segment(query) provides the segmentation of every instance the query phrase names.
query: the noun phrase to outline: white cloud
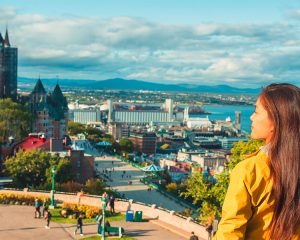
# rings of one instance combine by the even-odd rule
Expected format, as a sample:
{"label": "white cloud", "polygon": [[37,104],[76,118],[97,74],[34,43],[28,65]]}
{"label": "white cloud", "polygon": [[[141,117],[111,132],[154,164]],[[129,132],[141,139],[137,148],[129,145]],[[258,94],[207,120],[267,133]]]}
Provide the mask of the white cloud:
{"label": "white cloud", "polygon": [[[152,81],[171,82],[188,82],[212,84],[219,84],[226,83],[241,86],[258,86],[263,81],[269,82],[284,78],[289,79],[299,79],[300,73],[300,62],[298,58],[300,51],[298,26],[287,22],[264,25],[203,23],[195,26],[191,25],[169,25],[150,22],[144,19],[127,17],[115,17],[107,19],[70,16],[50,17],[37,14],[19,14],[18,9],[10,8],[1,8],[0,26],[4,26],[9,20],[9,31],[11,43],[19,48],[19,76],[31,76],[41,74],[45,77],[51,77],[58,74],[66,78],[102,79],[117,77]],[[2,29],[2,35],[6,29]]]}

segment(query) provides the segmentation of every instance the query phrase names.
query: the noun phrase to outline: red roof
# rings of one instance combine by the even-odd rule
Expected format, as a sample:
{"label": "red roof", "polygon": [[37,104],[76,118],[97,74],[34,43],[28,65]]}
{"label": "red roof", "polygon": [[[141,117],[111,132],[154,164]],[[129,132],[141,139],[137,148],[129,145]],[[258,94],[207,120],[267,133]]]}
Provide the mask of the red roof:
{"label": "red roof", "polygon": [[178,166],[170,166],[169,170],[167,171],[172,172],[183,172],[181,173],[185,172],[189,172],[187,171],[183,168],[179,168]]}
{"label": "red roof", "polygon": [[49,144],[49,140],[47,140],[44,138],[34,136],[30,136],[26,138],[25,138],[23,142],[20,143],[18,147],[24,150],[24,151],[29,150],[31,150],[39,148],[48,148]]}

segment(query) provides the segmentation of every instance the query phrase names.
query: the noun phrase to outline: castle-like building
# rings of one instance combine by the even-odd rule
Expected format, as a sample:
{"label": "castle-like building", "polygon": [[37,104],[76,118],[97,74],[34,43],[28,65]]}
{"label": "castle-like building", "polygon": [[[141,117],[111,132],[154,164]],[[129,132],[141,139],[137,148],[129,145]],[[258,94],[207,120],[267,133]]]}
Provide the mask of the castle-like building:
{"label": "castle-like building", "polygon": [[40,133],[44,133],[46,138],[51,138],[62,139],[67,132],[68,112],[68,104],[66,99],[63,95],[61,89],[57,83],[52,93],[47,93],[40,79],[39,78],[30,96],[30,100],[31,110],[33,114],[34,118],[33,125],[33,132]]}
{"label": "castle-like building", "polygon": [[37,82],[29,98],[18,98],[17,93],[17,76],[18,54],[18,49],[11,46],[7,28],[4,39],[0,32],[0,99],[9,98],[15,101],[20,101],[24,103],[29,101],[34,119],[32,126],[32,131],[36,133],[44,133],[46,138],[51,138],[62,139],[67,132],[68,110],[68,106],[66,98],[64,97],[58,83],[55,87],[53,93],[47,93],[40,79]]}
{"label": "castle-like building", "polygon": [[8,34],[8,30],[6,29],[5,37],[3,38],[0,32],[0,98],[10,98],[14,100],[18,99],[17,98],[17,76],[18,54],[18,49],[14,47],[12,47],[10,43]]}

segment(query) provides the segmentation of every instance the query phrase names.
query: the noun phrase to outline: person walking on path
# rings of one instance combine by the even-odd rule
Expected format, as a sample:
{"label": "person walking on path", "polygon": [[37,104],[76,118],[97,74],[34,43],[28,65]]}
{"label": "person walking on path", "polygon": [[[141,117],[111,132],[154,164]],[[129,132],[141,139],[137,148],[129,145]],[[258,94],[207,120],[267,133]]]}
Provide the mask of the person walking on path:
{"label": "person walking on path", "polygon": [[41,206],[39,199],[37,198],[36,197],[34,205],[35,207],[35,218],[40,218],[41,214],[40,209],[40,204]]}
{"label": "person walking on path", "polygon": [[210,219],[205,229],[208,233],[208,240],[212,240],[212,239],[213,233],[212,235],[213,231],[213,224],[212,219]]}
{"label": "person walking on path", "polygon": [[50,225],[49,227],[50,223],[51,220],[52,216],[52,215],[48,208],[46,206],[45,210],[44,214],[45,214],[44,218],[45,218],[47,223],[45,227],[46,229],[50,229]]}
{"label": "person walking on path", "polygon": [[114,196],[111,196],[110,200],[109,201],[110,211],[111,213],[115,213],[115,200]]}
{"label": "person walking on path", "polygon": [[199,240],[198,236],[196,236],[194,232],[191,232],[192,235],[191,235],[189,240]]}
{"label": "person walking on path", "polygon": [[102,234],[102,226],[103,216],[101,212],[100,211],[96,218],[97,224],[97,234],[100,235]]}
{"label": "person walking on path", "polygon": [[250,118],[252,122],[251,133],[252,140],[263,140],[265,144],[259,150],[237,164],[231,172],[229,185],[222,209],[222,215],[214,240],[240,239],[283,240],[294,240],[299,239],[300,233],[300,133],[299,129],[300,123],[300,88],[291,84],[284,83],[280,84],[271,84],[263,89],[257,100],[255,111]]}
{"label": "person walking on path", "polygon": [[41,217],[45,217],[45,214],[47,213],[45,213],[47,209],[46,202],[45,198],[44,198],[42,206]]}
{"label": "person walking on path", "polygon": [[82,227],[83,227],[82,214],[80,213],[77,219],[77,225],[75,231],[74,230],[74,235],[76,235],[78,228],[80,231],[80,235],[83,236],[83,232]]}

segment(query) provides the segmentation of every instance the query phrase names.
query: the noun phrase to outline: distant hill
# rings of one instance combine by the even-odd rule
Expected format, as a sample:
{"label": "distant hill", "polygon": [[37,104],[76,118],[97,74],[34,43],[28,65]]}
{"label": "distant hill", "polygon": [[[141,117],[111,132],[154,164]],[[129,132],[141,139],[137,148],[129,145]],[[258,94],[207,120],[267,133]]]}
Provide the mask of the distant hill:
{"label": "distant hill", "polygon": [[[112,89],[119,90],[140,90],[171,91],[186,92],[184,91],[215,93],[242,94],[258,94],[261,89],[259,88],[237,88],[226,85],[219,85],[211,86],[192,84],[164,84],[141,81],[142,80],[127,80],[119,78],[103,80],[90,80],[58,79],[42,79],[43,84],[47,90],[52,90],[57,82],[59,83],[63,90],[69,89],[104,90],[108,90]],[[21,90],[30,91],[32,90],[37,80],[37,79],[18,77],[18,86]]]}

